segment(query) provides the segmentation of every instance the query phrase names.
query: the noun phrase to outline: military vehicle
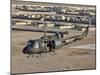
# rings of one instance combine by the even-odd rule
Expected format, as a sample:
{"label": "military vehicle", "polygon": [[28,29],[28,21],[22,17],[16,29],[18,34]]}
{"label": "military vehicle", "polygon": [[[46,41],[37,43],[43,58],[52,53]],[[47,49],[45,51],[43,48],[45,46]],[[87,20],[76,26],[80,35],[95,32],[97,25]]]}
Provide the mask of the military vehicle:
{"label": "military vehicle", "polygon": [[78,35],[65,38],[64,37],[64,33],[56,32],[55,34],[51,35],[47,35],[47,34],[46,30],[45,33],[40,39],[30,40],[28,41],[26,46],[24,47],[22,52],[24,52],[22,53],[29,55],[26,57],[31,57],[32,55],[32,57],[36,54],[40,55],[41,57],[43,53],[50,53],[51,52],[55,55],[56,54],[55,51],[56,50],[61,47],[63,47],[63,46],[73,42],[77,40],[80,40],[87,36],[88,32],[88,30],[89,26],[84,27],[87,28],[81,33],[83,34]]}

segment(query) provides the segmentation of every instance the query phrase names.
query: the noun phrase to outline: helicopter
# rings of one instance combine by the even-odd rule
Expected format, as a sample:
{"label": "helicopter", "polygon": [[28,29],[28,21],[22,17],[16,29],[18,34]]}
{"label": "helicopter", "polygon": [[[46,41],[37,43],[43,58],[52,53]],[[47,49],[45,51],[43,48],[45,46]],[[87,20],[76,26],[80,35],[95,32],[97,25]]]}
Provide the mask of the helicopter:
{"label": "helicopter", "polygon": [[34,57],[35,54],[37,54],[41,56],[43,55],[41,54],[47,53],[51,53],[52,52],[55,56],[56,54],[55,50],[57,50],[59,48],[63,47],[63,46],[78,40],[80,40],[87,36],[89,27],[89,26],[90,25],[86,26],[84,32],[83,30],[82,34],[69,37],[65,38],[64,37],[64,33],[58,32],[54,33],[56,34],[51,35],[47,35],[46,28],[44,32],[46,33],[39,39],[32,40],[28,40],[27,45],[23,48],[22,53],[29,55],[26,57]]}

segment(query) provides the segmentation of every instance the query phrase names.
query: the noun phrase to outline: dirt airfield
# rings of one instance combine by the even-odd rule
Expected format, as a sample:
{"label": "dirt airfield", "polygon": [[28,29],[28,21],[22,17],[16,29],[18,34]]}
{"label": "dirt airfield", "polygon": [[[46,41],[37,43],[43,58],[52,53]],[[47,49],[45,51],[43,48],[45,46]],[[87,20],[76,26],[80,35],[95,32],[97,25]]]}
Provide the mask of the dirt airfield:
{"label": "dirt airfield", "polygon": [[95,31],[93,31],[89,32],[88,36],[81,40],[79,40],[75,42],[58,49],[57,51],[56,49],[56,55],[54,55],[51,53],[43,54],[43,57],[36,57],[39,55],[36,55],[32,58],[27,58],[25,54],[22,53],[23,46],[24,48],[25,46],[26,45],[28,40],[31,39],[35,39],[39,38],[44,34],[39,32],[34,32],[18,31],[12,30],[12,43],[11,58],[12,58],[11,61],[11,67],[12,71],[11,72],[12,74],[19,73],[32,73],[43,72],[60,71],[67,70],[65,71],[73,70],[77,70],[90,69],[94,69],[96,68],[96,64],[95,59],[96,61],[95,57],[96,59],[95,51],[97,50],[93,49],[88,49],[74,48],[74,47],[82,45],[93,44],[95,44]]}

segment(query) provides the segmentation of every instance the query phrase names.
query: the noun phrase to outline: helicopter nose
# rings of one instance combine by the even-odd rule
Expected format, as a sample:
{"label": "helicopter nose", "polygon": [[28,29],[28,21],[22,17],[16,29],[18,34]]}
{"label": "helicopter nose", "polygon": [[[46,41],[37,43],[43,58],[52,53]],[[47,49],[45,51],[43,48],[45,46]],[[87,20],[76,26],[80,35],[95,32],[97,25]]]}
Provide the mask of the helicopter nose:
{"label": "helicopter nose", "polygon": [[22,51],[22,53],[27,54],[28,54],[28,51],[27,46],[25,46]]}

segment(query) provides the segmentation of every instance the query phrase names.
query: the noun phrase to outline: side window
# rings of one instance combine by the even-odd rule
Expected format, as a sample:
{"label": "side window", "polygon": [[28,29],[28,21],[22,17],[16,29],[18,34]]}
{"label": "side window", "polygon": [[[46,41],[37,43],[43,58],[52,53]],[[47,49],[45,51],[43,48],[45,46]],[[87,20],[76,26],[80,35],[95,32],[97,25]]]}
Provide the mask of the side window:
{"label": "side window", "polygon": [[44,41],[45,45],[47,42],[48,41]]}
{"label": "side window", "polygon": [[44,46],[47,47],[47,45],[48,41],[44,41]]}

